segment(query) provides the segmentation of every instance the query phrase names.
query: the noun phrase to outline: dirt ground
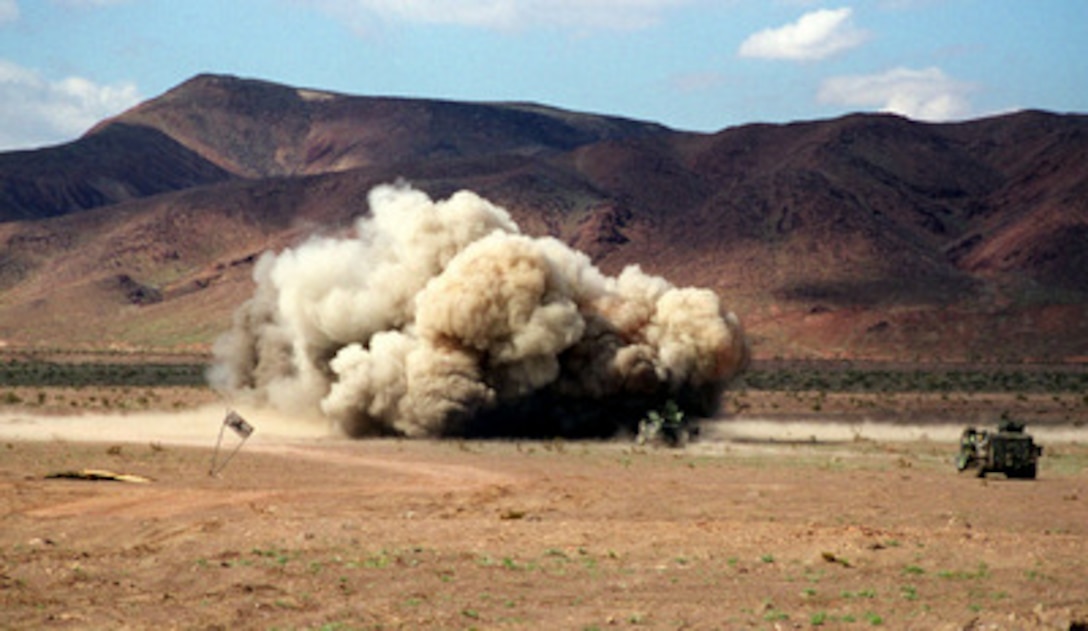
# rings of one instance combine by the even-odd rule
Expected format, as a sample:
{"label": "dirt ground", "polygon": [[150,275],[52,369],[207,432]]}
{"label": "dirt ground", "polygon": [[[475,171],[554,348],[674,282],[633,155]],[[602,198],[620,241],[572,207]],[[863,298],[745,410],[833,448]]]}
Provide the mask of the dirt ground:
{"label": "dirt ground", "polygon": [[[327,436],[324,427],[245,410],[257,430],[217,478],[208,475],[223,409],[221,405],[172,411],[43,412],[27,406],[0,410],[0,629],[778,629],[817,628],[964,629],[1086,629],[1088,624],[1088,438],[1081,425],[1051,425],[1032,432],[1045,448],[1037,481],[958,475],[952,463],[959,425],[841,421],[833,414],[790,421],[743,415],[707,424],[701,440],[683,449],[640,447],[631,442],[350,440]],[[107,469],[151,478],[144,484],[47,478],[49,474],[85,468]],[[226,433],[219,462],[238,444],[238,436]],[[164,407],[185,408],[164,395]]]}

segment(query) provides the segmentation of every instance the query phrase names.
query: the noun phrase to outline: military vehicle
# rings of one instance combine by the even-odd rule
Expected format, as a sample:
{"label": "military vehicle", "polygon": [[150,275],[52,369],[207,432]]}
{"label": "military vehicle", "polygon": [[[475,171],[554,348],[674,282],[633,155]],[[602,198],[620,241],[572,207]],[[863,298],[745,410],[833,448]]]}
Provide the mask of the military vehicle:
{"label": "military vehicle", "polygon": [[1042,453],[1042,447],[1035,444],[1032,437],[1024,431],[1025,423],[1006,419],[999,423],[997,431],[977,430],[973,427],[966,428],[960,438],[960,450],[956,460],[957,468],[960,472],[971,469],[977,470],[977,477],[983,477],[990,473],[1004,473],[1008,478],[1035,479],[1037,472],[1037,462]]}
{"label": "military vehicle", "polygon": [[698,426],[694,425],[674,401],[670,399],[665,404],[661,411],[653,410],[649,411],[647,416],[639,422],[637,441],[638,445],[653,444],[662,444],[672,447],[682,447],[686,445],[689,439],[698,434]]}

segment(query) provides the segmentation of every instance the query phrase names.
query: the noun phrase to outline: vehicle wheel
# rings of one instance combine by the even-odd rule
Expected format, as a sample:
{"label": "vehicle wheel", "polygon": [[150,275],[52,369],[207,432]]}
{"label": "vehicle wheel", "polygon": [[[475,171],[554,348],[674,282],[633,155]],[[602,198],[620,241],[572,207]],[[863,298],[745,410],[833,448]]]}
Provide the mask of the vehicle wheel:
{"label": "vehicle wheel", "polygon": [[1035,479],[1037,474],[1037,464],[1031,464],[1012,471],[1011,470],[1007,477],[1019,479]]}

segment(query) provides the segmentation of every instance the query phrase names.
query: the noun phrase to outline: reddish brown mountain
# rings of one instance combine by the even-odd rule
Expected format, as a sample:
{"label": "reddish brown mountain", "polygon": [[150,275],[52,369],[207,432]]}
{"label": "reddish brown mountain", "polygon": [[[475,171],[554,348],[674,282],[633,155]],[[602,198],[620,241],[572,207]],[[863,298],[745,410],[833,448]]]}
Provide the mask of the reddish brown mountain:
{"label": "reddish brown mountain", "polygon": [[158,129],[230,172],[250,178],[321,173],[423,160],[436,161],[483,155],[531,155],[552,150],[567,150],[588,143],[615,137],[629,137],[664,131],[663,126],[617,118],[581,114],[528,104],[496,104],[349,96],[329,92],[293,88],[265,82],[202,74],[159,97],[103,123],[90,132],[91,136],[118,123],[142,125]]}
{"label": "reddish brown mountain", "polygon": [[29,220],[58,215],[229,179],[231,174],[205,160],[156,128],[117,123],[79,141],[53,148],[0,154],[0,221]]}
{"label": "reddish brown mountain", "polygon": [[507,207],[528,233],[556,235],[588,253],[609,273],[635,262],[678,283],[711,286],[746,320],[758,355],[932,359],[1058,360],[1088,356],[1088,132],[1088,116],[1026,112],[957,124],[924,124],[881,114],[784,125],[750,125],[707,135],[679,132],[653,124],[521,104],[488,104],[354,97],[226,77],[202,76],[101,125],[74,144],[0,156],[0,265],[0,338],[16,344],[161,346],[185,344],[203,347],[228,324],[231,310],[250,293],[249,273],[259,252],[291,243],[315,231],[338,231],[363,212],[369,187],[401,177],[437,197],[468,187]]}

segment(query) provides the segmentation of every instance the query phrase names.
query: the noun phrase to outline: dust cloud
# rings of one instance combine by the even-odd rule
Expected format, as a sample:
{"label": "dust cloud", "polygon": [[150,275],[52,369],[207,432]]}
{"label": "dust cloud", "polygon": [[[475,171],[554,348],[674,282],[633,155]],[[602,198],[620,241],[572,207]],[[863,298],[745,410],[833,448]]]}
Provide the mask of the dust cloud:
{"label": "dust cloud", "polygon": [[370,214],[357,221],[351,236],[315,238],[279,253],[266,253],[255,266],[256,293],[235,313],[231,330],[218,339],[209,381],[233,400],[244,399],[302,415],[317,411],[348,436],[607,436],[636,427],[639,418],[672,398],[691,416],[710,416],[718,411],[720,394],[747,362],[748,352],[740,322],[709,289],[679,288],[632,265],[613,278],[597,269],[586,255],[553,238],[524,236],[505,210],[466,190],[438,202],[404,184],[378,186],[369,195]]}

